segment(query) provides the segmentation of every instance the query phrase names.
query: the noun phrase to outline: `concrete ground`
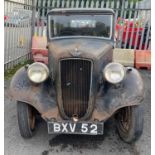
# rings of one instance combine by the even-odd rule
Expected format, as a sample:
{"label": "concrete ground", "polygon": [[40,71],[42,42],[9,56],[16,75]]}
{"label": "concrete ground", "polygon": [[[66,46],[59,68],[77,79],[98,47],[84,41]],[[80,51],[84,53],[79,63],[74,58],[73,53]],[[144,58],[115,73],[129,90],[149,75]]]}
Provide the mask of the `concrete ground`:
{"label": "concrete ground", "polygon": [[4,118],[5,126],[5,155],[76,155],[80,154],[87,155],[141,155],[150,155],[151,153],[151,113],[151,72],[143,70],[145,71],[141,71],[142,76],[144,81],[145,91],[145,98],[143,103],[145,111],[144,116],[144,128],[143,133],[140,139],[134,144],[130,145],[125,143],[121,140],[117,134],[115,124],[113,118],[108,121],[105,125],[105,132],[103,136],[91,136],[69,135],[63,135],[53,136],[47,134],[47,127],[45,122],[40,122],[39,128],[37,132],[33,138],[25,140],[20,135],[17,122],[16,106],[15,101],[10,101],[8,91],[9,81],[5,81],[5,120]]}

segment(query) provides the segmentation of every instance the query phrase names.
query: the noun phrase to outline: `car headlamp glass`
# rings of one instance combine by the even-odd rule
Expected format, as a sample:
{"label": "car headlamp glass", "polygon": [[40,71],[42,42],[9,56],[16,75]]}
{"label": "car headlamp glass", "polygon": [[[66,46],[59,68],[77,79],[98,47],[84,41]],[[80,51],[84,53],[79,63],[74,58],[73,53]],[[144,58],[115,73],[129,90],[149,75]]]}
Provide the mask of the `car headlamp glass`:
{"label": "car headlamp glass", "polygon": [[47,66],[45,64],[38,62],[36,62],[32,64],[28,67],[27,73],[30,80],[35,83],[40,83],[44,81],[48,78],[49,74],[49,70]]}
{"label": "car headlamp glass", "polygon": [[109,64],[105,66],[104,71],[103,71],[105,79],[110,83],[115,84],[120,83],[124,78],[126,74],[125,68],[123,67],[124,66],[118,63],[109,63]]}

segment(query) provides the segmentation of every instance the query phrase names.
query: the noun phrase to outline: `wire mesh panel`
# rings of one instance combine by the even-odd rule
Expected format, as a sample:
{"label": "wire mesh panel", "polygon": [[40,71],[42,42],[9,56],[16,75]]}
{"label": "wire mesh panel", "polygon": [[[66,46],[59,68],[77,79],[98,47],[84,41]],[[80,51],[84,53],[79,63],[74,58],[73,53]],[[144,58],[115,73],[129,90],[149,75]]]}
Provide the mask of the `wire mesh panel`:
{"label": "wire mesh panel", "polygon": [[5,41],[4,60],[4,64],[5,70],[8,69],[12,68],[15,65],[22,61],[30,59],[31,45],[31,39],[32,33],[31,35],[32,19],[32,1],[30,0],[21,0],[11,1],[5,0],[4,3],[5,6],[4,11],[4,26],[5,36],[4,34]]}

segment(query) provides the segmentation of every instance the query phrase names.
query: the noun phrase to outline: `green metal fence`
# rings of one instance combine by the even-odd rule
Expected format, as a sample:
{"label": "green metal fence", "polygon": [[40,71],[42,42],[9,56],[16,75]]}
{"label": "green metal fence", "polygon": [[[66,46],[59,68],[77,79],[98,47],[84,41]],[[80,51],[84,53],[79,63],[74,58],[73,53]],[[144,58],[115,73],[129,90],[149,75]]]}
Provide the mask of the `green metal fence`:
{"label": "green metal fence", "polygon": [[[151,37],[151,7],[145,4],[151,4],[150,0],[144,0],[140,1],[132,0],[16,0],[12,1],[8,0],[5,0],[5,6],[4,10],[5,20],[4,24],[5,28],[5,65],[4,63],[5,69],[12,68],[12,67],[25,59],[30,59],[31,47],[31,39],[33,35],[46,36],[46,27],[47,23],[46,19],[46,15],[48,11],[54,8],[112,8],[115,12],[115,22],[116,26],[115,39],[115,47],[123,48],[146,49],[150,49]],[[23,19],[25,16],[26,20]]]}
{"label": "green metal fence", "polygon": [[[34,17],[35,24],[33,28],[34,28],[34,34],[39,35],[39,36],[46,35],[46,16],[47,12],[53,8],[110,8],[114,10],[116,14],[115,19],[116,22],[119,27],[119,29],[116,29],[115,38],[116,43],[116,47],[123,48],[145,49],[148,49],[150,44],[151,32],[151,10],[150,6],[146,7],[145,3],[142,2],[144,1],[126,0],[36,0],[35,3],[35,19]],[[130,22],[134,24],[131,26]],[[148,4],[151,1],[147,1]]]}

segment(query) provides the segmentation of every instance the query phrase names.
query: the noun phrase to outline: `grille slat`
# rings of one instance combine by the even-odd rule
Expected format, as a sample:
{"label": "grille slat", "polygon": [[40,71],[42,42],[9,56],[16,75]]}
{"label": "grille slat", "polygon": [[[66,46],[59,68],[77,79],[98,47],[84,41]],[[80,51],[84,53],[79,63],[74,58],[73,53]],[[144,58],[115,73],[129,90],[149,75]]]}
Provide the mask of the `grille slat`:
{"label": "grille slat", "polygon": [[63,107],[65,114],[69,117],[73,117],[71,116],[76,115],[80,118],[82,117],[86,114],[88,107],[89,98],[91,79],[91,61],[87,60],[75,59],[68,59],[64,60],[61,60],[60,62],[61,82],[62,97]]}

